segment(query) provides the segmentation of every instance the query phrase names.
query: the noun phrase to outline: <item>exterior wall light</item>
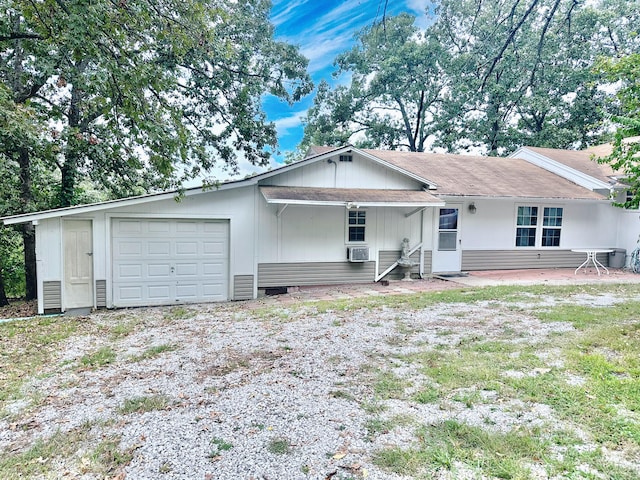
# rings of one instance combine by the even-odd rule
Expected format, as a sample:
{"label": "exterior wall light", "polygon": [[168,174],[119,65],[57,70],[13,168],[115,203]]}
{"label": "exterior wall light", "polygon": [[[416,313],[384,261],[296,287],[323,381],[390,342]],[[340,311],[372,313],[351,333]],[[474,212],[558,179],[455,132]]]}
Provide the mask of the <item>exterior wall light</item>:
{"label": "exterior wall light", "polygon": [[476,207],[474,202],[471,202],[468,206],[468,210],[471,214],[475,214],[477,211],[477,207]]}

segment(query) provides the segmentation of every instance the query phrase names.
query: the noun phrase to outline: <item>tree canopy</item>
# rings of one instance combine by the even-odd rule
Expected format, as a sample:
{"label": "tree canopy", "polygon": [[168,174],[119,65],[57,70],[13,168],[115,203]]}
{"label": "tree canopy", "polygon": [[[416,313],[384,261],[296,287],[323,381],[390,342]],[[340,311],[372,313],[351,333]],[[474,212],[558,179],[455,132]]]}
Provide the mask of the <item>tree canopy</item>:
{"label": "tree canopy", "polygon": [[621,113],[611,118],[618,126],[614,137],[612,154],[600,160],[610,163],[614,170],[621,172],[622,181],[629,186],[630,195],[619,205],[628,208],[638,208],[640,204],[640,54],[632,54],[619,59],[609,59],[602,62],[600,67],[607,75],[611,81],[620,82],[622,86],[617,93],[617,99]]}
{"label": "tree canopy", "polygon": [[49,127],[42,136],[47,143],[48,160],[61,172],[60,205],[74,204],[78,180],[87,175],[117,196],[139,192],[140,188],[176,186],[182,180],[206,173],[220,163],[232,171],[237,168],[238,154],[255,164],[265,164],[276,143],[275,127],[267,121],[261,109],[261,98],[266,92],[292,103],[310,91],[312,86],[306,70],[307,62],[293,46],[273,40],[273,28],[268,20],[270,3],[264,0],[229,2],[218,0],[133,0],[117,1],[45,0],[37,2],[21,0],[3,0],[3,11],[7,12],[0,24],[0,40],[3,46],[0,67],[0,79],[13,93],[13,100],[37,110]]}
{"label": "tree canopy", "polygon": [[633,0],[601,0],[583,3],[570,0],[498,0],[491,2],[472,0],[440,0],[437,4],[431,25],[422,32],[415,27],[411,16],[403,14],[372,25],[358,34],[355,47],[337,57],[338,75],[346,73],[347,83],[331,88],[328,84],[322,85],[313,107],[308,114],[302,148],[314,143],[331,144],[350,142],[361,146],[419,151],[428,146],[441,147],[448,151],[474,150],[490,154],[506,154],[524,144],[560,148],[589,145],[600,141],[606,132],[601,128],[607,94],[598,87],[602,80],[599,72],[593,68],[599,57],[635,52],[640,45],[636,27],[640,19],[640,6]]}

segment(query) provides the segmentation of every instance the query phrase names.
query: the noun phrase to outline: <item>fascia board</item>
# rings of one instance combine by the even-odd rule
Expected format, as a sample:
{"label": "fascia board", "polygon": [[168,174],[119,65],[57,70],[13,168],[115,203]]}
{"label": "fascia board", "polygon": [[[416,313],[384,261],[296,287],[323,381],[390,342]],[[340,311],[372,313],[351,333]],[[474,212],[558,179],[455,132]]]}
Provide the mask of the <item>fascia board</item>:
{"label": "fascia board", "polygon": [[[144,203],[159,201],[175,198],[179,196],[179,191],[172,191],[120,199],[113,200],[92,204],[74,206],[32,213],[9,216],[1,218],[5,225],[9,225],[18,224],[65,216],[90,213],[103,210],[138,205]],[[232,189],[253,184],[249,181],[242,180],[237,182],[232,182],[209,188],[197,187],[189,189],[184,192],[184,196],[188,197],[201,194]]]}
{"label": "fascia board", "polygon": [[[508,156],[511,158],[519,158],[538,166],[572,181],[592,190],[601,189],[611,190],[612,186],[595,178],[548,157],[528,149],[525,147],[521,147],[515,152]],[[553,169],[545,167],[545,165],[553,167]]]}
{"label": "fascia board", "polygon": [[377,202],[365,202],[343,201],[322,201],[300,200],[272,199],[267,201],[267,203],[272,204],[302,205],[313,206],[337,206],[357,208],[362,207],[397,207],[401,208],[420,207],[428,207],[445,206],[445,201],[428,203],[422,202],[407,202],[399,203]]}
{"label": "fascia board", "polygon": [[535,202],[549,203],[554,202],[571,202],[600,203],[609,204],[612,202],[607,198],[596,199],[582,198],[556,197],[513,197],[497,196],[475,195],[439,195],[435,194],[438,198],[442,199],[446,202],[458,202],[462,200],[496,200],[515,201],[519,203],[528,201]]}

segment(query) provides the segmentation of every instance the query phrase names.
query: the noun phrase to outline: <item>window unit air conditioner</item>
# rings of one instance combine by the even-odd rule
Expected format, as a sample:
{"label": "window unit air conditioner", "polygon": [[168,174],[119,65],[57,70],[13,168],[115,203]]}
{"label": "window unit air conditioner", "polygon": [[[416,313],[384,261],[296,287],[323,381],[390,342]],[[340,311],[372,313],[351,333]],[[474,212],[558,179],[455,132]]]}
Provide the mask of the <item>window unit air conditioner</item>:
{"label": "window unit air conditioner", "polygon": [[370,250],[369,247],[364,247],[358,246],[360,247],[348,247],[348,260],[351,262],[364,262],[369,260],[369,254]]}

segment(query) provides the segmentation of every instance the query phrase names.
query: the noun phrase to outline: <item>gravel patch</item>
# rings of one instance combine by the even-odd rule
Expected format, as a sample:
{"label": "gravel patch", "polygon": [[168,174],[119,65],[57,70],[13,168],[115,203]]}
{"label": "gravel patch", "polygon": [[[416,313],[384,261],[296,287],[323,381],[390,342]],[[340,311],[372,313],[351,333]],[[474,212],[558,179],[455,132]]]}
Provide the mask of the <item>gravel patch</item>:
{"label": "gravel patch", "polygon": [[[375,452],[389,446],[409,447],[415,440],[415,428],[452,419],[497,432],[561,424],[547,405],[501,399],[494,391],[476,391],[479,400],[470,407],[449,397],[426,405],[402,398],[378,399],[372,386],[375,375],[386,370],[407,381],[406,397],[428,382],[417,365],[401,361],[405,355],[432,350],[453,348],[466,340],[483,341],[499,340],[528,345],[544,342],[550,336],[573,331],[571,324],[558,322],[543,323],[524,311],[514,311],[513,305],[479,302],[475,304],[448,304],[410,312],[387,308],[316,313],[313,307],[272,310],[266,313],[246,308],[248,304],[186,306],[183,311],[153,308],[91,314],[86,321],[107,329],[126,319],[134,325],[130,333],[120,335],[98,334],[72,338],[61,347],[56,364],[28,385],[38,402],[16,401],[5,408],[5,418],[0,421],[0,450],[16,452],[37,440],[50,438],[57,433],[84,429],[94,439],[116,436],[121,450],[131,452],[132,458],[122,473],[129,479],[335,479],[358,478],[397,480],[414,478],[391,473],[374,464]],[[562,365],[555,350],[538,352],[547,367],[524,372],[510,369],[502,373],[508,378],[536,377]],[[81,367],[80,359],[106,346],[116,352],[115,361],[97,368]],[[51,478],[89,478],[72,458],[51,467]],[[400,415],[409,420],[373,437],[367,433],[367,424],[372,418],[391,419]],[[124,406],[134,399],[163,398],[161,407],[125,413]],[[588,305],[606,306],[618,301],[614,296],[583,296],[572,299]],[[476,478],[469,468],[458,464],[453,473],[434,472],[432,478]],[[378,402],[385,408],[376,414],[367,410],[366,404]],[[167,350],[145,356],[145,352],[165,345]],[[577,385],[583,380],[573,376],[566,381]]]}

